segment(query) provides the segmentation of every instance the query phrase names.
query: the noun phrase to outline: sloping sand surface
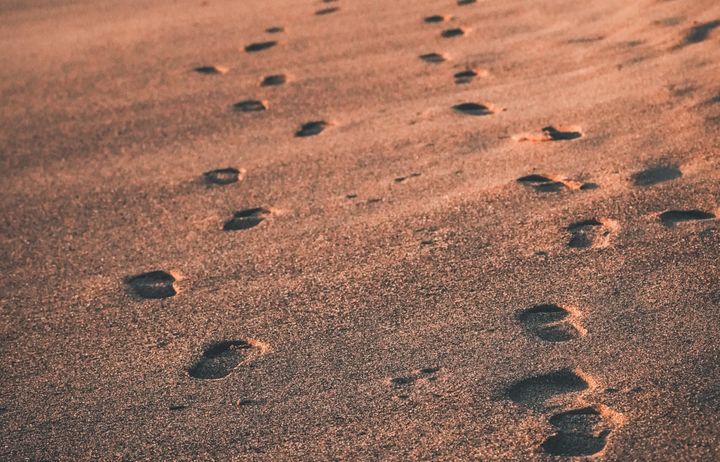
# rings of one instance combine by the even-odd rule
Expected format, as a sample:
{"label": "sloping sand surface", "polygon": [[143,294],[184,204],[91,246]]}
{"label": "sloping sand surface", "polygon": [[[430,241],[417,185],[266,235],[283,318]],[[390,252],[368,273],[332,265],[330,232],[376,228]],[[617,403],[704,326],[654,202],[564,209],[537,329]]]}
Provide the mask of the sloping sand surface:
{"label": "sloping sand surface", "polygon": [[0,460],[565,460],[575,456],[614,460],[720,460],[720,44],[720,6],[716,0],[457,1],[303,0],[187,1],[30,0],[1,2],[0,163],[3,193],[0,200]]}

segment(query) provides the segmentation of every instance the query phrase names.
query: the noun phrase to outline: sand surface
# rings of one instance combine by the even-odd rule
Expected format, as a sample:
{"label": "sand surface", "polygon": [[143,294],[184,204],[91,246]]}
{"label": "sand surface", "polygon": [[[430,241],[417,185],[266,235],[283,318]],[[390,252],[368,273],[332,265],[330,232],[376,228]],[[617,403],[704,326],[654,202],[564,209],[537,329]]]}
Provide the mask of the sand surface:
{"label": "sand surface", "polygon": [[574,456],[617,461],[707,461],[720,459],[720,199],[720,4],[715,0],[482,0],[462,6],[451,0],[272,0],[126,0],[7,0],[0,2],[0,164],[2,183],[0,206],[0,460],[565,460]]}

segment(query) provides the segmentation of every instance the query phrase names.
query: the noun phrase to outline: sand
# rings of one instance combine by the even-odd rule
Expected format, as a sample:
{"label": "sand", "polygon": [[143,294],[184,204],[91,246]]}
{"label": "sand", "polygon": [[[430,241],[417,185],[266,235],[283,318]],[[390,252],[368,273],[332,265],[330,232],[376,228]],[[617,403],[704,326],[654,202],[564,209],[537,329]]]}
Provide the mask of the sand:
{"label": "sand", "polygon": [[173,0],[142,1],[31,0],[1,2],[0,13],[1,170],[0,460],[562,460],[589,457],[599,460],[707,461],[720,459],[720,158],[720,5],[715,1],[604,0],[412,1]]}

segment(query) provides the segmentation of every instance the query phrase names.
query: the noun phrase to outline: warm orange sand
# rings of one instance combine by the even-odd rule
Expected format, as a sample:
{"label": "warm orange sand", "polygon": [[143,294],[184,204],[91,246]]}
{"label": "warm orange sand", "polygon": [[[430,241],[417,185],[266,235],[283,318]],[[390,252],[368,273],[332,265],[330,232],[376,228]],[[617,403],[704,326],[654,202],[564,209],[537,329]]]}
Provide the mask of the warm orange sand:
{"label": "warm orange sand", "polygon": [[239,0],[6,0],[0,4],[0,166],[2,173],[0,248],[0,460],[564,460],[576,456],[618,461],[708,461],[720,459],[720,179],[720,4],[715,0],[480,0],[464,5],[442,0]]}

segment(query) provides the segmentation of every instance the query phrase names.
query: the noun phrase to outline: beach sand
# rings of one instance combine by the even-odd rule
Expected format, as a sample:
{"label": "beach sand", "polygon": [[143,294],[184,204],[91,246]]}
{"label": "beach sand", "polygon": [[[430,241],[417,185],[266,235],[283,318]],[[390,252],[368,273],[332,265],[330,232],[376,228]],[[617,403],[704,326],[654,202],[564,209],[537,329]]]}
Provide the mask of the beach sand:
{"label": "beach sand", "polygon": [[720,129],[720,6],[715,0],[457,1],[126,0],[11,0],[0,3],[1,181],[0,460],[565,460],[573,457],[620,461],[707,461],[720,459]]}

